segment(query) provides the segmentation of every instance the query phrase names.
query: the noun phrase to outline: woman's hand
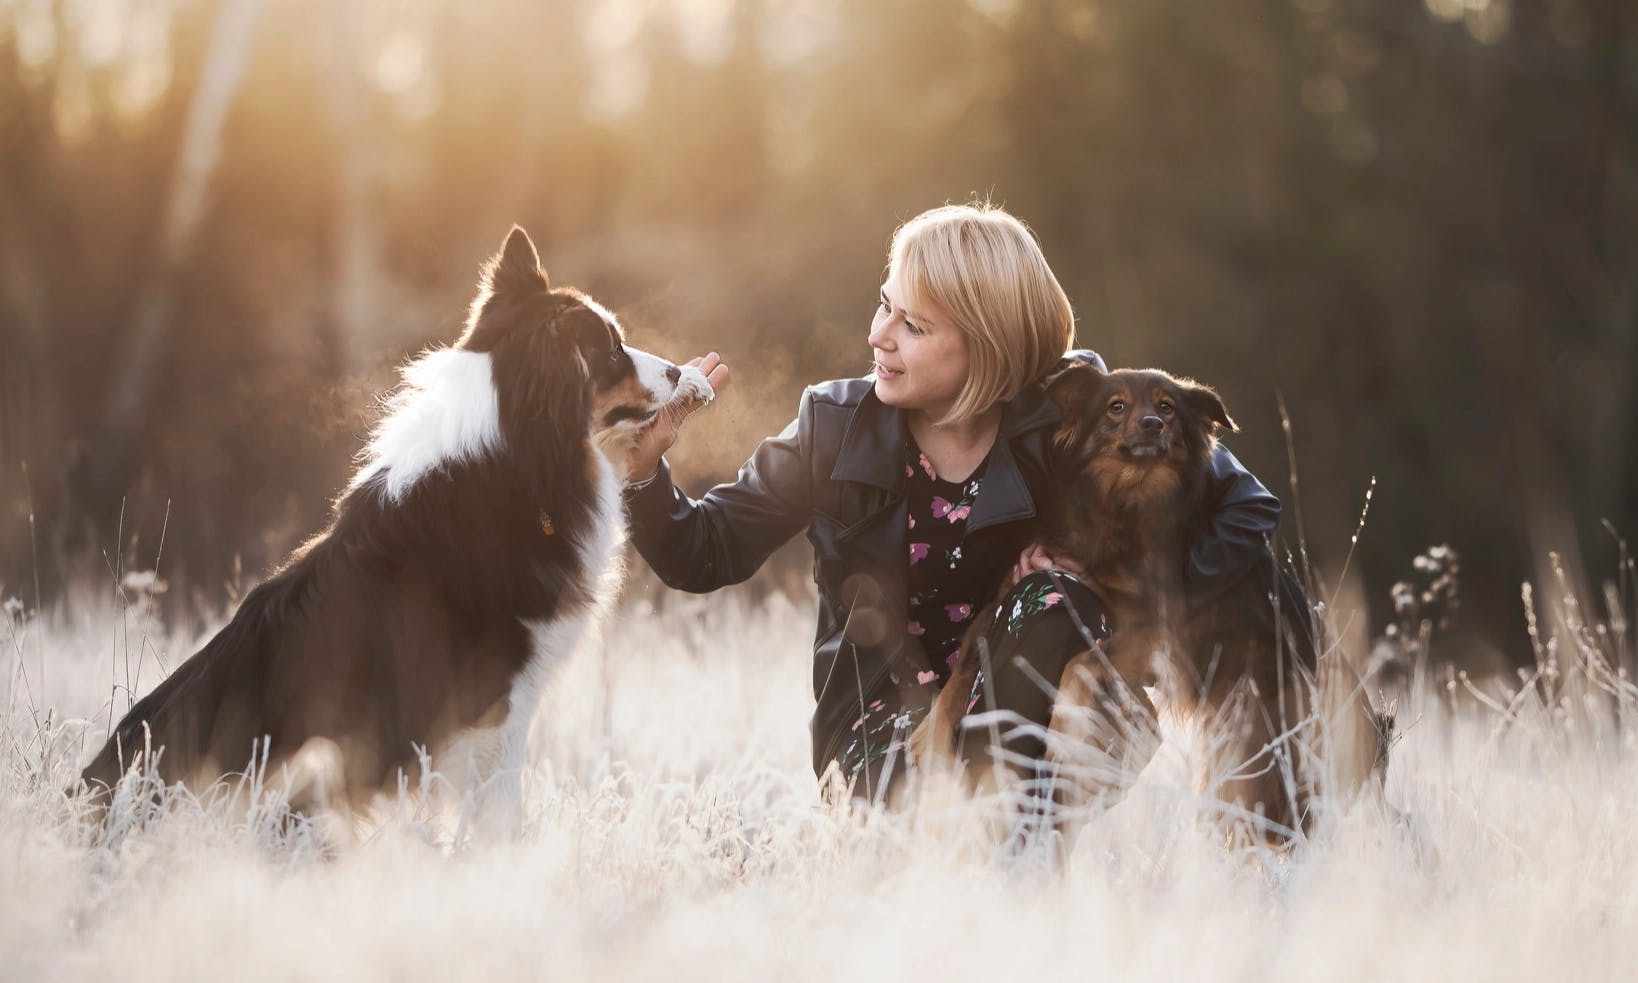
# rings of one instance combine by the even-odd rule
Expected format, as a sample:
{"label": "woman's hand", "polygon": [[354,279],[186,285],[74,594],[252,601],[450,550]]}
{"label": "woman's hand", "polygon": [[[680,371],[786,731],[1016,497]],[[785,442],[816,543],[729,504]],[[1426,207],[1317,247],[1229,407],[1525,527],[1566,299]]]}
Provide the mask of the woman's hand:
{"label": "woman's hand", "polygon": [[[660,459],[677,441],[682,423],[703,404],[689,406],[675,403],[666,408],[640,436],[629,458],[629,482],[635,484],[648,480],[655,474]],[[729,368],[715,351],[690,360],[687,364],[697,367],[705,376],[719,396],[729,380]]]}
{"label": "woman's hand", "polygon": [[1035,542],[1026,547],[1021,553],[1017,562],[1011,571],[1008,581],[1009,589],[1031,573],[1055,569],[1062,570],[1078,576],[1085,576],[1084,568],[1075,560],[1065,554],[1051,552],[1043,543]]}

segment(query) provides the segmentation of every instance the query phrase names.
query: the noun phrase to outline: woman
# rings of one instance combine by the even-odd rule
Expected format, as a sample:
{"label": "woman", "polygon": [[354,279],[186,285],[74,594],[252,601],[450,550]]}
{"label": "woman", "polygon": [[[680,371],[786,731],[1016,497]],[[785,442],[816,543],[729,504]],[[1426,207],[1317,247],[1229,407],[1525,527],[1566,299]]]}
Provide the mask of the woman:
{"label": "woman", "polygon": [[[1072,307],[1027,227],[999,207],[943,206],[920,215],[897,229],[868,339],[876,363],[871,377],[824,382],[804,391],[794,422],[760,445],[735,478],[694,501],[674,487],[662,454],[676,441],[678,419],[658,424],[639,447],[630,473],[638,478],[628,493],[632,537],[640,553],[668,586],[699,593],[745,580],[789,537],[805,529],[813,546],[820,599],[813,678],[817,708],[811,724],[814,771],[838,768],[856,795],[880,803],[899,782],[908,734],[936,696],[974,611],[1011,585],[988,643],[993,669],[979,710],[1000,709],[1044,727],[1052,705],[1042,679],[1056,684],[1068,659],[1087,648],[1086,635],[1108,632],[1097,597],[1077,581],[1047,572],[1068,565],[1035,546],[1042,504],[1053,489],[1047,453],[1059,413],[1042,391],[1042,380],[1069,359],[1104,366],[1095,352],[1073,350]],[[1211,466],[1206,532],[1192,546],[1187,574],[1191,597],[1212,596],[1253,569],[1279,519],[1279,502],[1221,446]],[[1026,728],[1001,738],[1004,748],[968,739],[968,757],[1004,751],[1014,760],[1039,759],[1043,743]],[[728,372],[714,353],[696,363],[719,385]]]}

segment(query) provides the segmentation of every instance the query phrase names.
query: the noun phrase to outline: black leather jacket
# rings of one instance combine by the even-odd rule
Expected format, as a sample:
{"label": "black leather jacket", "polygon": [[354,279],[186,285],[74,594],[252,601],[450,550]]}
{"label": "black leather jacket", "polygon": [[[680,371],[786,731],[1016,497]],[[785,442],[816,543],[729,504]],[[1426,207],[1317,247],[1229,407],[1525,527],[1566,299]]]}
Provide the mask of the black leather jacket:
{"label": "black leather jacket", "polygon": [[[803,392],[796,419],[778,435],[763,441],[732,482],[715,486],[696,502],[674,486],[664,461],[654,479],[627,494],[632,537],[637,549],[666,585],[699,594],[748,579],[774,550],[804,528],[813,547],[819,599],[813,682],[817,707],[811,725],[814,769],[822,775],[866,702],[903,679],[912,682],[927,662],[918,642],[907,633],[907,506],[903,495],[906,428],[902,412],[879,401],[869,378],[823,382]],[[1029,385],[1006,406],[981,493],[968,519],[964,551],[985,557],[970,568],[993,571],[990,583],[975,585],[974,597],[990,597],[1019,553],[1039,532],[1037,504],[1053,492],[1047,465],[1050,438],[1061,416],[1039,385]],[[1191,599],[1214,596],[1234,584],[1257,564],[1280,517],[1279,501],[1221,445],[1211,463],[1205,529],[1191,548],[1187,578]],[[1077,350],[1067,357],[1104,367],[1096,353]]]}

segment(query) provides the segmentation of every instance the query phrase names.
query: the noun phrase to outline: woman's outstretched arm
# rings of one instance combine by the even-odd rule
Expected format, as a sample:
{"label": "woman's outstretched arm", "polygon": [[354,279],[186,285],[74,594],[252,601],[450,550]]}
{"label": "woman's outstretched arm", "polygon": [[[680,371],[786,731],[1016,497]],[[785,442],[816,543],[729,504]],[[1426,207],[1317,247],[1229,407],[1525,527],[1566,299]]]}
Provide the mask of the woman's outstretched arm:
{"label": "woman's outstretched arm", "polygon": [[692,499],[674,485],[668,464],[660,458],[653,477],[627,491],[627,502],[633,544],[666,585],[700,594],[749,578],[774,550],[807,525],[810,519],[811,486],[810,467],[812,413],[809,393],[804,392],[797,417],[779,435],[764,439],[733,481],[714,487],[698,500]]}

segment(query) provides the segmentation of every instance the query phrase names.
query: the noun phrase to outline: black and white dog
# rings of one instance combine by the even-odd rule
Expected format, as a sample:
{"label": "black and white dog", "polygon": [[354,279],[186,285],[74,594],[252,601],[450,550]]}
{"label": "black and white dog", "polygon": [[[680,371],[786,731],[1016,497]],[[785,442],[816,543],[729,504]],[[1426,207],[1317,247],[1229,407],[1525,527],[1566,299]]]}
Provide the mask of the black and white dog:
{"label": "black and white dog", "polygon": [[477,748],[483,772],[522,769],[531,719],[553,669],[575,650],[617,587],[624,530],[621,499],[625,453],[640,431],[672,401],[711,399],[710,385],[698,371],[628,347],[616,318],[578,290],[551,287],[526,232],[516,227],[484,272],[465,330],[453,347],[429,350],[408,364],[328,529],[299,548],[277,573],[250,593],[224,628],[127,714],[81,777],[101,797],[142,754],[163,779],[201,786],[265,759],[269,774],[318,748],[329,762],[326,799],[359,806],[415,764],[417,749]]}

